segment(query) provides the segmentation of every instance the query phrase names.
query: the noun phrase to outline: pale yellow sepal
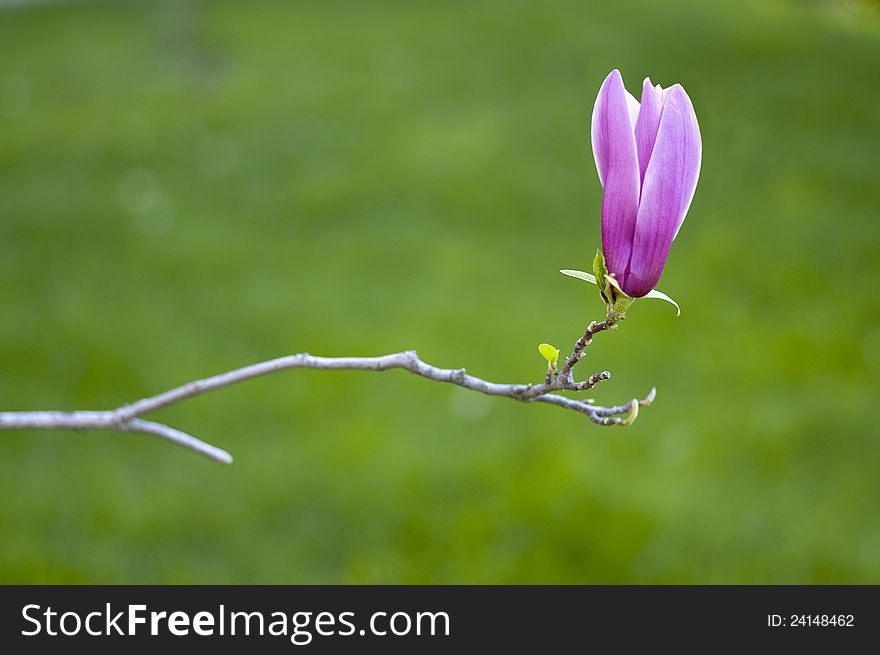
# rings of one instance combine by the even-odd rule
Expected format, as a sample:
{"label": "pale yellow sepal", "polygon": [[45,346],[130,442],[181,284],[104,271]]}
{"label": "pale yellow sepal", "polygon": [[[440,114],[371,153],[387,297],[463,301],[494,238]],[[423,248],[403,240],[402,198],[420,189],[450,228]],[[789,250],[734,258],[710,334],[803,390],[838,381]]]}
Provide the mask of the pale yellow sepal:
{"label": "pale yellow sepal", "polygon": [[639,403],[637,399],[632,399],[630,406],[630,410],[626,417],[618,424],[622,427],[627,427],[633,424],[638,416],[639,408]]}
{"label": "pale yellow sepal", "polygon": [[[597,285],[596,276],[590,273],[576,270],[566,269],[559,271],[565,275],[571,277]],[[667,295],[655,289],[646,294],[643,298],[661,299],[671,304],[676,308],[677,312],[676,316],[680,316],[681,312],[680,307],[677,302]],[[613,277],[609,276],[605,279],[619,291],[621,291],[619,284]]]}

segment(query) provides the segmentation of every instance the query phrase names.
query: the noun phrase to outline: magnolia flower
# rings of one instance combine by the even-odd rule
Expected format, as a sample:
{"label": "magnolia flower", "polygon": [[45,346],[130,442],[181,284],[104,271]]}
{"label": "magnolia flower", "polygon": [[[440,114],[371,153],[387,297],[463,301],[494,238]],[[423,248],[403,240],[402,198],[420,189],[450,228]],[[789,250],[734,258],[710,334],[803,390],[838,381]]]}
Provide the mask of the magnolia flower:
{"label": "magnolia flower", "polygon": [[666,89],[652,85],[649,77],[644,80],[640,104],[624,87],[620,72],[615,69],[607,77],[601,87],[592,113],[592,146],[600,180],[604,190],[602,208],[602,248],[608,270],[625,293],[632,298],[648,296],[661,277],[671,246],[682,224],[694,194],[701,163],[701,136],[692,104],[684,89],[678,83]]}

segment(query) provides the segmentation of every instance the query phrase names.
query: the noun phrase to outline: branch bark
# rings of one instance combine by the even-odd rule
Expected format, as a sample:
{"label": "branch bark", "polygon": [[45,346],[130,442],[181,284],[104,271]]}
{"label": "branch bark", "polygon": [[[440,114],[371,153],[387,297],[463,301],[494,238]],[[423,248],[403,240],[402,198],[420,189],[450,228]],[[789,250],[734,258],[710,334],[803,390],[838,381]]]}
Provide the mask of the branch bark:
{"label": "branch bark", "polygon": [[550,371],[543,382],[537,385],[495,383],[468,374],[465,369],[447,369],[436,367],[421,360],[415,351],[405,351],[377,357],[321,357],[303,353],[277,358],[188,383],[159,394],[111,410],[99,411],[46,411],[0,412],[0,430],[37,429],[83,430],[104,429],[156,436],[190,449],[220,463],[232,463],[232,457],[228,452],[169,426],[140,418],[145,415],[194,397],[251,379],[290,369],[307,368],[326,370],[352,370],[383,371],[391,369],[402,369],[434,381],[453,384],[488,395],[508,397],[523,402],[544,402],[585,414],[592,422],[602,425],[630,425],[638,408],[633,405],[647,406],[654,400],[655,389],[644,399],[613,407],[604,407],[593,404],[593,400],[576,400],[554,393],[558,391],[582,392],[611,377],[608,371],[597,373],[580,382],[574,382],[573,371],[596,333],[617,327],[613,322],[591,323],[580,338],[558,372]]}

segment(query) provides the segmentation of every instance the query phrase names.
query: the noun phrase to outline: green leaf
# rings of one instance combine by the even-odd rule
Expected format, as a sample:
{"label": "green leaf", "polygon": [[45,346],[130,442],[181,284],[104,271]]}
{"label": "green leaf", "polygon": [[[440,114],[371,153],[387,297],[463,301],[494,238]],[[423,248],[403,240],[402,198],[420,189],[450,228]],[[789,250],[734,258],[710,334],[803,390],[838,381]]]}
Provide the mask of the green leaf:
{"label": "green leaf", "polygon": [[538,346],[538,350],[541,355],[548,363],[551,367],[555,367],[559,357],[560,351],[552,345],[545,343],[543,343]]}
{"label": "green leaf", "polygon": [[606,312],[608,320],[616,323],[626,317],[626,312],[634,300],[623,291],[614,276],[608,272],[604,256],[601,249],[597,249],[593,264],[593,270],[599,286],[601,296],[606,305]]}
{"label": "green leaf", "polygon": [[593,264],[593,271],[600,287],[605,287],[604,280],[608,276],[608,272],[604,256],[601,249],[597,249]]}

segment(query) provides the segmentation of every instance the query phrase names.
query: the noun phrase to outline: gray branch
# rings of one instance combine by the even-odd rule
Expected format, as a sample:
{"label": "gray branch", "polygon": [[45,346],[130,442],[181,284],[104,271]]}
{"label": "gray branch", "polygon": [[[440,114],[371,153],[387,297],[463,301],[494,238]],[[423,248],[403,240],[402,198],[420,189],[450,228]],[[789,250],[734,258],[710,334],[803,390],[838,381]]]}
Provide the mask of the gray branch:
{"label": "gray branch", "polygon": [[593,400],[576,400],[554,393],[560,391],[582,392],[611,377],[608,371],[597,373],[580,382],[573,381],[573,370],[596,333],[618,327],[608,321],[591,323],[559,370],[551,369],[542,384],[505,384],[490,382],[468,374],[465,369],[443,369],[422,361],[415,351],[406,351],[377,357],[321,357],[304,353],[277,358],[185,384],[157,395],[112,410],[100,411],[44,411],[0,412],[0,430],[33,429],[51,429],[74,430],[105,429],[156,436],[190,449],[218,462],[231,463],[233,458],[229,453],[169,426],[140,418],[145,415],[194,397],[254,378],[289,369],[306,368],[326,370],[356,370],[379,371],[402,369],[431,380],[453,384],[488,395],[508,397],[523,402],[543,402],[580,412],[596,424],[627,426],[634,420],[640,406],[647,406],[654,400],[654,388],[645,399],[613,407],[604,407],[593,404]]}

